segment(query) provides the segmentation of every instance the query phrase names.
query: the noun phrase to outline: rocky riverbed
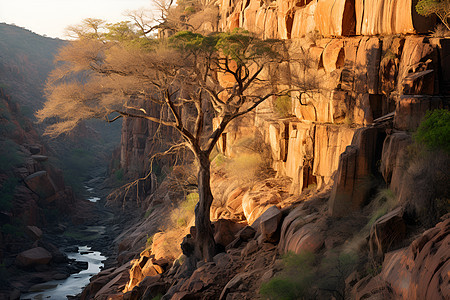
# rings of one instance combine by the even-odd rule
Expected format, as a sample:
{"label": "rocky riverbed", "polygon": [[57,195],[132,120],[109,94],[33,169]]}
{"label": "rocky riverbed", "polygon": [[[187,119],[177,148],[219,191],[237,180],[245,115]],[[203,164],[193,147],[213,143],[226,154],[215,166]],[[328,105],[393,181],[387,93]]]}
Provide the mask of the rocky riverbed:
{"label": "rocky riverbed", "polygon": [[27,226],[27,236],[34,235],[35,241],[30,249],[5,259],[4,271],[2,275],[2,280],[6,280],[7,286],[0,287],[0,299],[63,299],[67,296],[74,296],[82,291],[83,287],[89,283],[90,277],[100,272],[102,268],[110,266],[114,260],[114,252],[113,241],[119,232],[119,225],[114,225],[122,217],[114,209],[105,207],[104,193],[91,184],[87,189],[86,197],[89,201],[83,201],[82,209],[77,213],[84,217],[80,225],[70,220],[40,228],[33,226]]}

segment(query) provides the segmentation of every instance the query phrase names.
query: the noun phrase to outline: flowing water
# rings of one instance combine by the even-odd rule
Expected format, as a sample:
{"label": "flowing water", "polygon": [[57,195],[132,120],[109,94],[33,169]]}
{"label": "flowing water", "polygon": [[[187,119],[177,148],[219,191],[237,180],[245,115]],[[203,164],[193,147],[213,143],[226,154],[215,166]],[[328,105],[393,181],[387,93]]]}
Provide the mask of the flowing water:
{"label": "flowing water", "polygon": [[88,269],[84,270],[77,274],[73,274],[66,279],[62,280],[56,280],[33,286],[33,290],[29,293],[22,296],[21,299],[66,299],[66,296],[70,295],[74,296],[77,294],[81,293],[82,289],[89,283],[89,279],[100,271],[106,257],[102,256],[100,252],[96,251],[90,251],[90,247],[84,246],[79,247],[78,253],[68,253],[68,258],[80,261],[88,262]]}
{"label": "flowing water", "polygon": [[[97,251],[91,251],[91,248],[87,246],[78,246],[78,253],[67,253],[69,259],[74,259],[77,261],[88,262],[88,267],[87,269],[75,274],[71,274],[68,278],[61,280],[54,280],[39,284],[33,286],[29,293],[22,295],[20,299],[53,299],[58,300],[63,299],[67,299],[67,296],[74,296],[82,292],[85,286],[89,284],[89,279],[93,276],[100,272],[103,266],[103,262],[107,258]],[[84,231],[87,237],[97,237],[101,235],[105,232],[105,226],[88,226]],[[100,200],[100,198],[94,195],[94,189],[87,186],[85,186],[88,193],[87,199],[92,202],[96,202]]]}

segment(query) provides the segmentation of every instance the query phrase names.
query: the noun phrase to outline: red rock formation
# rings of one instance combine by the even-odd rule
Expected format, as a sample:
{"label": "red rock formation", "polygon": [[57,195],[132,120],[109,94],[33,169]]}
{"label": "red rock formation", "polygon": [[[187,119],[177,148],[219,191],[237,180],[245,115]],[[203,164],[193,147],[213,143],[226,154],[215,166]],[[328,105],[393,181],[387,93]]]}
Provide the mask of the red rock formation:
{"label": "red rock formation", "polygon": [[270,3],[253,0],[247,1],[220,1],[221,29],[225,31],[240,27],[256,33],[265,38],[279,38],[283,39],[298,38],[315,31],[324,36],[347,36],[355,34],[360,35],[423,33],[433,28],[436,21],[435,18],[426,18],[416,14],[413,1],[407,0],[388,1],[380,0],[363,1],[355,0],[325,0],[299,1],[277,0]]}
{"label": "red rock formation", "polygon": [[355,299],[366,299],[369,297],[377,298],[376,297],[417,300],[422,299],[447,299],[450,294],[450,284],[448,278],[448,274],[450,271],[450,254],[449,250],[450,242],[450,219],[448,218],[432,228],[426,231],[409,246],[386,254],[381,273],[372,279],[366,279],[359,282],[355,287]]}

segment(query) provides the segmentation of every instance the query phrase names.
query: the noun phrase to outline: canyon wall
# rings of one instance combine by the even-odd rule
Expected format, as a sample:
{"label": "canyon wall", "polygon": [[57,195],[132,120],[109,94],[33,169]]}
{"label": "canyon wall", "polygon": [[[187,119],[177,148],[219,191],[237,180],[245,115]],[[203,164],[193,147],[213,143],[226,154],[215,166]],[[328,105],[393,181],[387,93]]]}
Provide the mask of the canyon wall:
{"label": "canyon wall", "polygon": [[311,33],[316,33],[323,36],[346,36],[355,35],[400,34],[423,33],[433,28],[436,20],[419,16],[414,9],[416,1],[408,0],[398,0],[392,1],[376,0],[372,1],[362,0],[282,0],[268,1],[246,0],[223,0],[218,2],[220,7],[220,23],[219,28],[223,31],[231,30],[238,27],[257,33],[261,38],[295,39]]}
{"label": "canyon wall", "polygon": [[[400,37],[389,36],[385,37],[353,37],[337,39],[323,38],[314,42],[306,38],[286,41],[290,64],[278,66],[278,70],[289,76],[292,88],[297,88],[301,92],[290,92],[291,104],[290,117],[282,118],[276,116],[276,103],[281,98],[274,98],[259,107],[252,121],[245,123],[239,120],[228,128],[218,146],[227,155],[233,155],[233,145],[248,132],[260,130],[271,150],[274,168],[279,176],[289,176],[292,180],[290,193],[297,194],[309,185],[317,183],[317,190],[335,184],[330,207],[334,214],[343,214],[350,206],[357,210],[368,196],[362,187],[372,174],[380,174],[376,162],[392,154],[386,154],[387,148],[383,149],[383,142],[388,134],[387,142],[393,139],[389,136],[398,131],[404,131],[407,136],[416,129],[427,110],[444,106],[449,93],[447,76],[449,69],[447,54],[450,49],[448,39],[433,39],[414,36]],[[246,131],[245,126],[256,126]],[[340,202],[344,200],[349,202],[345,204]]]}
{"label": "canyon wall", "polygon": [[[413,142],[412,135],[428,110],[447,107],[450,91],[450,39],[411,35],[427,31],[434,26],[436,20],[422,18],[414,12],[414,1],[275,1],[248,1],[219,1],[221,19],[219,27],[224,31],[242,27],[266,39],[273,38],[285,40],[284,47],[278,50],[289,58],[283,63],[271,65],[261,77],[282,76],[286,82],[278,89],[289,88],[293,89],[287,97],[274,97],[261,104],[255,111],[230,123],[218,142],[218,149],[227,157],[237,157],[242,139],[261,138],[270,150],[271,165],[277,177],[253,182],[247,187],[216,174],[212,175],[212,188],[215,198],[210,215],[215,224],[215,240],[227,251],[217,255],[213,262],[202,265],[192,275],[179,275],[186,269],[155,257],[158,250],[157,243],[139,254],[123,252],[123,257],[136,257],[130,276],[128,294],[158,293],[183,297],[204,295],[212,290],[223,299],[229,293],[240,300],[245,293],[254,296],[262,281],[266,281],[277,272],[274,256],[289,252],[300,254],[306,250],[324,256],[348,246],[361,237],[355,253],[379,263],[380,274],[375,279],[366,271],[354,270],[353,275],[345,278],[344,286],[354,288],[355,299],[365,299],[388,291],[391,298],[422,299],[421,295],[437,295],[444,300],[444,268],[448,266],[448,256],[442,256],[445,265],[440,269],[435,268],[437,260],[431,247],[444,251],[448,219],[426,232],[409,247],[410,239],[427,225],[409,221],[405,208],[414,197],[432,200],[423,188],[430,183],[424,179],[419,186],[405,168],[406,150]],[[121,163],[128,172],[138,174],[145,169],[148,152],[156,151],[154,136],[160,129],[149,121],[124,120]],[[392,189],[397,208],[388,207],[373,224],[369,222],[373,208],[367,205],[373,198],[374,189],[382,186]],[[420,280],[420,271],[427,261],[433,261],[433,268],[427,275],[433,277],[433,286],[426,292],[428,283]],[[132,240],[135,248],[146,232],[143,226],[122,243]],[[284,101],[289,104],[287,111],[280,111],[278,103]],[[231,227],[249,225],[237,233]],[[393,270],[399,270],[405,277],[394,276]],[[146,222],[155,222],[156,215],[147,218]],[[215,276],[224,270],[228,273],[220,276],[221,282]],[[233,260],[241,266],[233,270]],[[168,280],[159,274],[169,272]],[[176,197],[164,197],[169,203]],[[263,258],[269,254],[272,264]],[[231,84],[221,77],[224,86]],[[182,279],[174,284],[173,278]],[[171,136],[169,130],[163,136]]]}

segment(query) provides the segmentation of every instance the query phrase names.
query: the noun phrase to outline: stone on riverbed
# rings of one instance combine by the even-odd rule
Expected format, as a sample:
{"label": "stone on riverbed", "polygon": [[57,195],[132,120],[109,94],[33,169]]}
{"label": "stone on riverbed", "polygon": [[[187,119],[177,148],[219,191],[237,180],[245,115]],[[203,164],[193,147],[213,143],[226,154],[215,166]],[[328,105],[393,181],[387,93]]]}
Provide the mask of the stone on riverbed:
{"label": "stone on riverbed", "polygon": [[21,252],[16,258],[16,264],[23,267],[26,267],[34,265],[43,265],[47,264],[51,261],[52,257],[51,253],[49,252],[45,249],[41,247],[37,247]]}

